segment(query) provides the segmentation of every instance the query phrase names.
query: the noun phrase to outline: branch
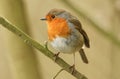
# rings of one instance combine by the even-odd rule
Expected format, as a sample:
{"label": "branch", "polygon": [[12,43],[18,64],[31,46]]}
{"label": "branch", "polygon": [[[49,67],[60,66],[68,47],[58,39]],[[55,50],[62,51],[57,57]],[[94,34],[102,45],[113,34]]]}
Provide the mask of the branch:
{"label": "branch", "polygon": [[120,40],[118,40],[118,38],[112,34],[106,31],[99,27],[101,27],[101,25],[99,25],[93,18],[92,20],[92,16],[91,18],[88,13],[85,12],[80,9],[78,11],[78,7],[76,7],[72,4],[74,3],[72,3],[68,0],[59,0],[64,4],[66,4],[64,5],[70,8],[70,9],[78,15],[81,16],[87,20],[89,21],[87,22],[90,22],[97,31],[104,36],[114,43],[116,45],[119,47],[120,47]]}
{"label": "branch", "polygon": [[[54,61],[54,53],[53,53],[45,48],[41,45],[26,34],[21,30],[14,25],[13,25],[2,17],[0,17],[0,24],[6,28],[10,31],[17,35],[27,44],[39,50],[40,52],[41,50],[41,54],[42,53],[48,57],[52,60]],[[70,67],[70,65],[64,61],[64,60],[59,57],[58,58],[56,61],[57,64],[63,68],[63,69],[69,73],[73,72],[69,69]],[[86,77],[82,74],[76,70],[75,69],[75,73],[74,74],[70,74],[72,75],[78,79],[87,79],[87,77]]]}

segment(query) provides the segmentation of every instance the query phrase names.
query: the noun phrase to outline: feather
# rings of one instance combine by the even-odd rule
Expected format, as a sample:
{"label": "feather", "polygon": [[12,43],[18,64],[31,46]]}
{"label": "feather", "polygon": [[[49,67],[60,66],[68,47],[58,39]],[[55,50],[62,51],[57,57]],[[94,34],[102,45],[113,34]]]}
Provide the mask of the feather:
{"label": "feather", "polygon": [[82,34],[84,38],[84,42],[86,47],[90,48],[90,42],[88,36],[84,30],[82,28],[80,21],[76,19],[71,19],[73,18],[69,19],[70,22],[74,24],[76,29]]}

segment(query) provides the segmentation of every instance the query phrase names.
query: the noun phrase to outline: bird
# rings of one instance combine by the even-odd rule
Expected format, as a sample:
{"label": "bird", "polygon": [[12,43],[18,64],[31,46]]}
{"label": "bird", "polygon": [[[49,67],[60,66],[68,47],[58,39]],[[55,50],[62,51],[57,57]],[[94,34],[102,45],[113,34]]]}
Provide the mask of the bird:
{"label": "bird", "polygon": [[54,49],[55,49],[59,52],[58,53],[54,55],[57,57],[60,53],[71,54],[73,54],[74,60],[74,62],[72,66],[70,67],[73,68],[73,72],[75,68],[75,52],[79,52],[82,60],[84,63],[88,64],[88,60],[86,55],[84,51],[84,47],[90,48],[90,42],[89,38],[87,34],[84,30],[81,24],[81,23],[76,16],[73,15],[69,12],[62,9],[58,9],[54,8],[55,9],[52,9],[48,12],[44,18],[42,18],[40,19],[46,21],[47,25],[48,37],[48,39]]}

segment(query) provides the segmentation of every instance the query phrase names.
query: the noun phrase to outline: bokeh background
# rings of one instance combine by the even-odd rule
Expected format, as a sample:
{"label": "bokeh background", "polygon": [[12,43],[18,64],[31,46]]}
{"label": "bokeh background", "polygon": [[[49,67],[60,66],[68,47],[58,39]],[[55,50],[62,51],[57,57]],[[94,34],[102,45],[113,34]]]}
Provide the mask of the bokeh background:
{"label": "bokeh background", "polygon": [[[87,33],[90,39],[91,48],[89,49],[86,48],[85,51],[89,60],[90,64],[84,64],[81,60],[79,53],[76,53],[76,69],[80,72],[82,73],[90,79],[120,79],[120,31],[119,33],[120,27],[120,0],[0,0],[0,16],[2,16],[9,20],[11,23],[17,26],[32,37],[35,40],[41,44],[44,45],[44,41],[47,40],[47,26],[45,22],[41,21],[40,22],[40,18],[44,17],[49,10],[55,8],[65,9],[73,14],[77,17],[78,17],[81,22],[83,27]],[[42,54],[42,53],[31,47],[25,44],[20,38],[9,31],[5,28],[0,25],[0,79],[52,79],[55,75],[61,68],[47,57]],[[73,56],[68,54],[62,54],[61,52],[60,57],[62,58],[67,62],[72,65],[73,61]],[[68,73],[64,71],[55,79],[76,79]],[[54,50],[49,44],[49,49],[54,52],[58,51]],[[70,5],[68,5],[68,2],[70,2]]]}

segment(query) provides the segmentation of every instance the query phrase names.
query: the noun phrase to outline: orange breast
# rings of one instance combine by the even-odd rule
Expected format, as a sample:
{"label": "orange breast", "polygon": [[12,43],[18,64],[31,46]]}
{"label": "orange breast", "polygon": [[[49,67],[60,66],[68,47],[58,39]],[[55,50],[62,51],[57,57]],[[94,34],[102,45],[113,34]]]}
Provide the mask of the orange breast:
{"label": "orange breast", "polygon": [[48,21],[48,32],[49,40],[51,40],[51,41],[57,36],[68,37],[66,36],[70,35],[70,30],[67,23],[65,19],[60,18],[56,18],[51,21]]}

